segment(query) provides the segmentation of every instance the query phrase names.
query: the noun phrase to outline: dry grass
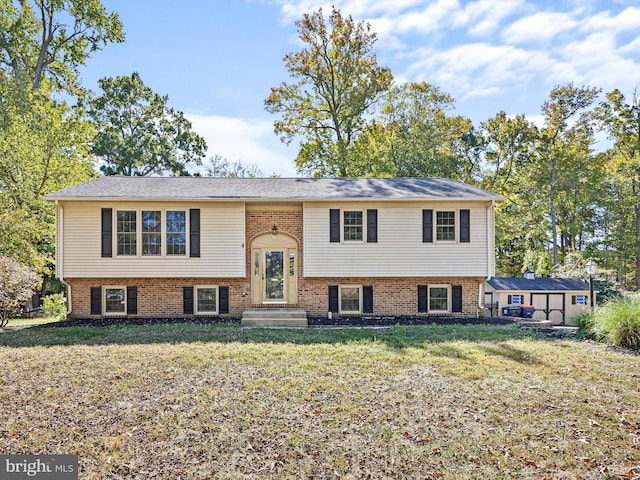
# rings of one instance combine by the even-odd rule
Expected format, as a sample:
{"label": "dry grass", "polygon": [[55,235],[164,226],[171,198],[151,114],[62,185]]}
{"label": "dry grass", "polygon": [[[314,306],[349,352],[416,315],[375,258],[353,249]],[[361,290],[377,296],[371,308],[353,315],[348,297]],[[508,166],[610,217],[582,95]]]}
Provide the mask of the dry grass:
{"label": "dry grass", "polygon": [[22,330],[0,333],[0,416],[0,453],[78,453],[81,479],[152,478],[164,479],[409,478],[480,479],[493,478],[570,479],[634,478],[640,477],[640,357],[590,343],[532,337],[512,327],[412,327],[381,330],[244,330],[239,328],[192,325],[159,325],[151,327]]}

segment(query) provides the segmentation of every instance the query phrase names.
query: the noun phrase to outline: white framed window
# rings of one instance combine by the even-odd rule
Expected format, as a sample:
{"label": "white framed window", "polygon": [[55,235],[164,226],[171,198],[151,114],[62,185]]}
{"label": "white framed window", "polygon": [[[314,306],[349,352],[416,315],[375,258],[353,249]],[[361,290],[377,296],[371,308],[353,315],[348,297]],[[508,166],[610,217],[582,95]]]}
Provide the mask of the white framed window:
{"label": "white framed window", "polygon": [[343,241],[364,241],[364,212],[360,210],[345,211],[343,212]]}
{"label": "white framed window", "polygon": [[515,294],[511,295],[511,300],[510,305],[519,305],[523,304],[523,295],[519,294]]}
{"label": "white framed window", "polygon": [[102,292],[103,297],[102,301],[104,313],[106,315],[124,315],[127,311],[127,289],[123,286],[104,286]]}
{"label": "white framed window", "polygon": [[167,246],[166,255],[187,255],[187,234],[186,211],[166,211],[166,242]]}
{"label": "white framed window", "polygon": [[160,256],[162,253],[162,212],[158,210],[152,211],[143,210],[141,213],[142,256]]}
{"label": "white framed window", "polygon": [[219,299],[219,290],[217,286],[203,285],[194,287],[194,313],[197,315],[212,315],[218,313]]}
{"label": "white framed window", "polygon": [[122,256],[133,256],[137,255],[137,211],[133,210],[117,210],[116,215],[116,227],[117,255]]}
{"label": "white framed window", "polygon": [[586,295],[575,295],[575,304],[578,305],[588,305],[588,296]]}
{"label": "white framed window", "polygon": [[[118,256],[140,256],[147,257],[170,256],[186,256],[188,252],[187,234],[188,230],[188,220],[187,211],[183,210],[116,210],[115,221],[116,243],[116,252]],[[140,252],[136,246],[141,245]]]}
{"label": "white framed window", "polygon": [[344,314],[357,314],[362,313],[363,295],[363,289],[361,285],[340,285],[338,289],[339,301],[339,313]]}
{"label": "white framed window", "polygon": [[429,313],[449,313],[451,310],[451,285],[428,285],[428,309]]}
{"label": "white framed window", "polygon": [[439,241],[456,241],[456,211],[436,211],[435,213],[436,219],[435,217],[436,240]]}

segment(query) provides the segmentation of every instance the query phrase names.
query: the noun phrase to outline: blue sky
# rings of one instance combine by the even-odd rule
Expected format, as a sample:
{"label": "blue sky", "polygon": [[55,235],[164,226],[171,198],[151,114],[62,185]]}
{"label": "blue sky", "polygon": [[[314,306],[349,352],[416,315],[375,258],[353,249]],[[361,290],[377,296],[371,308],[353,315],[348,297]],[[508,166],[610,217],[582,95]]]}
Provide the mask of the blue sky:
{"label": "blue sky", "polygon": [[328,13],[332,4],[355,19],[369,22],[379,38],[374,48],[380,65],[389,66],[397,82],[426,81],[451,94],[456,100],[456,113],[469,118],[477,125],[503,110],[510,115],[521,113],[538,122],[540,107],[554,86],[572,82],[603,88],[604,93],[618,87],[629,98],[640,83],[640,4],[635,0],[565,0],[549,1],[517,0],[338,0],[328,3],[305,0],[102,0],[108,10],[118,11],[127,37],[125,44],[111,45],[93,55],[81,72],[84,85],[99,93],[97,79],[139,72],[145,84],[160,94],[169,96],[169,105],[181,111],[193,122],[194,130],[207,140],[209,157],[216,154],[247,165],[256,164],[265,175],[295,176],[296,143],[284,146],[272,131],[274,116],[264,111],[263,103],[271,88],[289,80],[282,58],[285,54],[300,49],[294,22],[321,7]]}

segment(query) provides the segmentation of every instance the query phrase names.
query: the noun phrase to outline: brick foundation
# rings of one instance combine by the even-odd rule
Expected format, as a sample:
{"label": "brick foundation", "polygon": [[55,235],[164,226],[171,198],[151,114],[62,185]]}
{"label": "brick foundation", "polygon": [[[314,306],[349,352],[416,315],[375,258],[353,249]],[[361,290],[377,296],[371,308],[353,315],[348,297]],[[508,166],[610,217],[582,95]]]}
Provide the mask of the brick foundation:
{"label": "brick foundation", "polygon": [[[87,279],[66,279],[71,288],[72,308],[71,318],[90,318],[90,287],[108,286],[137,286],[137,317],[159,317],[166,318],[183,316],[183,287],[198,285],[229,286],[229,317],[240,317],[243,311],[264,306],[251,304],[249,292],[251,288],[247,279],[156,278],[112,279],[97,278]],[[310,316],[326,316],[328,311],[328,285],[352,284],[373,286],[373,316],[405,316],[426,315],[418,313],[417,292],[418,285],[442,284],[463,285],[463,310],[462,315],[473,316],[477,315],[478,293],[478,285],[484,281],[480,278],[424,278],[300,278],[298,293],[299,303],[285,307],[305,309]],[[263,308],[284,308],[281,304]]]}

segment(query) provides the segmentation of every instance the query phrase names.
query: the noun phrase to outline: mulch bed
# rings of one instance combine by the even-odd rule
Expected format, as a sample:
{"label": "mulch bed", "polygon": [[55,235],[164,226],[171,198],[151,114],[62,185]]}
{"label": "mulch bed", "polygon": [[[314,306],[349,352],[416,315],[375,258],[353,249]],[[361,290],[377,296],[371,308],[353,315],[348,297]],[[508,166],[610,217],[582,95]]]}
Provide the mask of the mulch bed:
{"label": "mulch bed", "polygon": [[[486,318],[468,317],[433,317],[419,316],[415,317],[409,316],[384,316],[380,317],[368,316],[361,317],[335,317],[331,319],[324,317],[309,317],[308,322],[310,327],[329,326],[391,326],[398,325],[407,326],[411,325],[478,324],[488,324],[501,325],[512,324],[514,319],[506,317],[490,317]],[[191,323],[200,324],[240,324],[242,318],[236,317],[197,317],[157,318],[135,317],[111,317],[107,318],[92,318],[70,319],[54,323],[38,325],[34,328],[98,327],[140,325]]]}

